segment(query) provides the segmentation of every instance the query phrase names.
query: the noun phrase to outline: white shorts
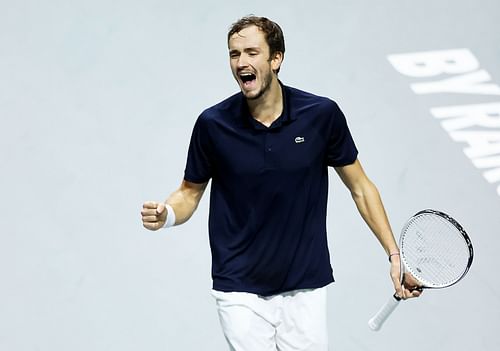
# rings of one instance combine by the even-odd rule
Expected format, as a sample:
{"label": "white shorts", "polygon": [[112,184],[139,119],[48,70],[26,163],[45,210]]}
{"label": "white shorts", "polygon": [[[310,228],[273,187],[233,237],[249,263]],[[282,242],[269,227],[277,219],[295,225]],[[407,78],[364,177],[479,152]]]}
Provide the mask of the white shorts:
{"label": "white shorts", "polygon": [[315,289],[297,290],[271,296],[263,296],[242,292],[224,292],[212,290],[212,294],[216,300],[220,322],[231,351],[328,351],[326,307],[326,287]]}

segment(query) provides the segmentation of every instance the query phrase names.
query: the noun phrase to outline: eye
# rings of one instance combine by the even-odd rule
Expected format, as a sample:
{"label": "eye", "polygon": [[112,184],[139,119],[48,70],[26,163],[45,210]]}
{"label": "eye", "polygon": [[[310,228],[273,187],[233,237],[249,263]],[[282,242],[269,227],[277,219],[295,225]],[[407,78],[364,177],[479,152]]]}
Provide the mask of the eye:
{"label": "eye", "polygon": [[230,52],[229,56],[231,57],[229,58],[236,58],[240,56],[241,55],[237,52]]}

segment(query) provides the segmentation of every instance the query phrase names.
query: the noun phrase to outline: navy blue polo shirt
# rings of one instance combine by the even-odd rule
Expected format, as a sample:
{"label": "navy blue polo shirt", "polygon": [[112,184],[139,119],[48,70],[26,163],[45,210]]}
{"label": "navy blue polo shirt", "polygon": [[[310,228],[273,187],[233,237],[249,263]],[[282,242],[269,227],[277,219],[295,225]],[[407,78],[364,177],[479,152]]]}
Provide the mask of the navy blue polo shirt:
{"label": "navy blue polo shirt", "polygon": [[343,166],[353,163],[357,157],[357,151],[343,114],[336,103],[332,100],[282,85],[284,104],[283,114],[268,128],[251,117],[245,98],[241,92],[204,111],[196,121],[190,142],[184,179],[189,182],[202,183],[212,180],[211,187],[209,225],[209,236],[212,255],[212,267],[213,289],[223,291],[238,291],[269,295],[297,289],[318,288],[334,282],[327,243],[326,220],[328,188],[328,166]]}

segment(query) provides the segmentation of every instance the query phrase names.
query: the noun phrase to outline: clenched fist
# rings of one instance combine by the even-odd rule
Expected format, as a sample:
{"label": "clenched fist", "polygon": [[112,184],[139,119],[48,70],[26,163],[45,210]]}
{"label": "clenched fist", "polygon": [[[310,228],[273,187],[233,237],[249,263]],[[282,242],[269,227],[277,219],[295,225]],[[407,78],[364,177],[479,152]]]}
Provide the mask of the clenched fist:
{"label": "clenched fist", "polygon": [[143,208],[141,212],[143,224],[144,227],[150,230],[157,230],[163,227],[165,224],[168,212],[166,208],[164,203],[160,203],[149,201],[143,204]]}

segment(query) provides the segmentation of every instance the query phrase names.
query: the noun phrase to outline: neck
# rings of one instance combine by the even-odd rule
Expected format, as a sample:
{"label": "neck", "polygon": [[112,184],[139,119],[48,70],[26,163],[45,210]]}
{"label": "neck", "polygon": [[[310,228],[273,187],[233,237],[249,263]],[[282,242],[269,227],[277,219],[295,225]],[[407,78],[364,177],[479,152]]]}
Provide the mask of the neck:
{"label": "neck", "polygon": [[254,119],[255,119],[267,127],[268,127],[282,114],[283,108],[283,101],[282,90],[280,85],[276,77],[273,77],[270,88],[267,92],[257,99],[253,100],[247,100],[250,112]]}

